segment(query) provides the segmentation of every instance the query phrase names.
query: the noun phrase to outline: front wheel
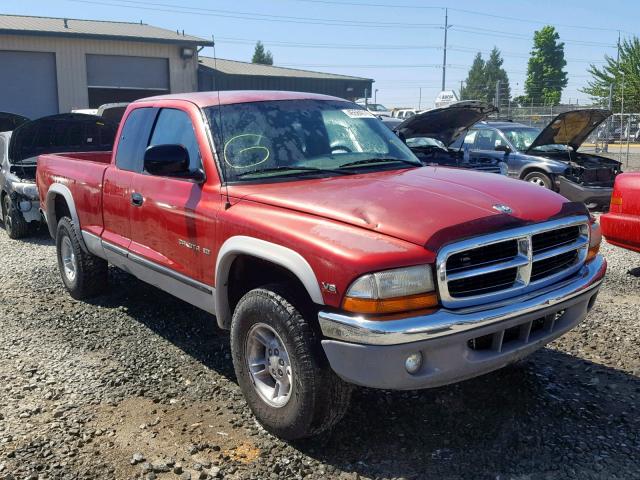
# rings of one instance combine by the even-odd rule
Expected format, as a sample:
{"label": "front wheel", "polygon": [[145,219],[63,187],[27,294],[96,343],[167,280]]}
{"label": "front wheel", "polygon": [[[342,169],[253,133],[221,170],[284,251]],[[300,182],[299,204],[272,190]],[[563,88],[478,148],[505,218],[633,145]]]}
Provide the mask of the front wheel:
{"label": "front wheel", "polygon": [[59,220],[56,237],[56,245],[58,264],[63,282],[70,295],[76,299],[84,299],[101,293],[106,287],[108,274],[108,265],[106,261],[83,250],[71,220],[65,217]]}
{"label": "front wheel", "polygon": [[8,236],[12,239],[19,239],[25,237],[29,232],[29,224],[24,219],[21,213],[16,208],[9,195],[8,194],[4,196],[2,203],[2,209],[4,225]]}
{"label": "front wheel", "polygon": [[318,434],[334,426],[347,412],[352,387],[336,376],[323,359],[318,339],[311,326],[299,311],[287,298],[293,298],[292,290],[280,285],[271,285],[249,291],[239,302],[234,312],[231,328],[231,346],[234,366],[239,384],[250,408],[258,420],[268,431],[286,440],[294,440]]}
{"label": "front wheel", "polygon": [[550,178],[547,174],[541,172],[535,171],[527,174],[523,179],[523,180],[548,189],[552,189],[552,182]]}

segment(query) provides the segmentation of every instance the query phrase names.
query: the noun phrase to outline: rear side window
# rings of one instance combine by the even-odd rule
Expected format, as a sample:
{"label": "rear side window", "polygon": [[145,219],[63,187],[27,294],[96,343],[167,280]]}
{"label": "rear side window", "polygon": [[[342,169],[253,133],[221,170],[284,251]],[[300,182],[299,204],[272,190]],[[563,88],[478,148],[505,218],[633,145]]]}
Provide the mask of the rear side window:
{"label": "rear side window", "polygon": [[479,131],[475,141],[475,149],[480,150],[494,150],[496,146],[496,138],[497,136],[495,131],[491,129],[487,129]]}
{"label": "rear side window", "polygon": [[149,146],[173,144],[181,145],[185,147],[189,153],[190,165],[190,169],[193,171],[202,167],[200,153],[198,143],[191,120],[187,113],[180,110],[167,108],[161,110],[158,116],[151,140]]}
{"label": "rear side window", "polygon": [[154,120],[157,113],[158,109],[154,108],[139,108],[131,112],[127,118],[121,132],[116,155],[116,165],[119,169],[137,172],[141,172],[143,167],[144,152],[147,146]]}

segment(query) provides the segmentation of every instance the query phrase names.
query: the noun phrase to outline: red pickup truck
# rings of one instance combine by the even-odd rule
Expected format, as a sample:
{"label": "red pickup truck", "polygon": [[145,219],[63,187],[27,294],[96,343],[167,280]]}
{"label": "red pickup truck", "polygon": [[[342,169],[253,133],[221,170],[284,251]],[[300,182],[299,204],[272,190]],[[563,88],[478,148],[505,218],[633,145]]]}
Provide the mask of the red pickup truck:
{"label": "red pickup truck", "polygon": [[112,264],[216,316],[219,327],[231,330],[231,349],[238,382],[254,414],[268,430],[289,440],[309,436],[333,426],[347,410],[352,384],[385,389],[418,389],[453,383],[497,369],[531,353],[581,322],[593,305],[606,270],[606,261],[599,255],[600,229],[582,204],[571,203],[556,193],[517,180],[466,170],[422,165],[397,135],[362,107],[341,99],[313,94],[263,91],[182,94],[150,98],[132,103],[125,112],[112,153],[41,155],[36,179],[48,228],[55,241],[63,284],[75,299],[99,293],[107,282],[107,264]]}

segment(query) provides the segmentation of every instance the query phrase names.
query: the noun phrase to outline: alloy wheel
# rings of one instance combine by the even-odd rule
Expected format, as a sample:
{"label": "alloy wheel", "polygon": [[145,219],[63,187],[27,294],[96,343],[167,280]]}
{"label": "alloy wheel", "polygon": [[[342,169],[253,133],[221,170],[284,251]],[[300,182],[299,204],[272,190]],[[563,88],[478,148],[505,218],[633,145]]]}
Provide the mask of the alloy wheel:
{"label": "alloy wheel", "polygon": [[269,405],[276,408],[281,408],[287,404],[291,396],[293,381],[293,373],[288,352],[280,337],[272,327],[263,323],[254,324],[247,334],[245,352],[246,360],[254,388],[260,397]]}

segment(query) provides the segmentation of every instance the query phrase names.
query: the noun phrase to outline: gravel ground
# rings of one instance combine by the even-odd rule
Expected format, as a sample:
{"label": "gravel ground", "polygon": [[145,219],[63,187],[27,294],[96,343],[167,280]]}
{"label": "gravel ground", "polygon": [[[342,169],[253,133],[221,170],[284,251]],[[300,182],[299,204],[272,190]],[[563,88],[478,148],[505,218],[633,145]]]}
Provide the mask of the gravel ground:
{"label": "gravel ground", "polygon": [[419,392],[391,392],[357,389],[348,415],[333,433],[308,441],[289,445],[265,433],[254,421],[235,383],[226,333],[217,330],[211,317],[121,272],[112,270],[110,291],[89,304],[73,300],[64,292],[56,267],[54,246],[44,233],[28,241],[12,241],[0,231],[0,479],[90,479],[327,478],[558,479],[640,479],[640,280],[626,272],[640,265],[640,255],[606,246],[602,248],[610,263],[610,273],[594,310],[581,326],[518,365],[457,385]]}

